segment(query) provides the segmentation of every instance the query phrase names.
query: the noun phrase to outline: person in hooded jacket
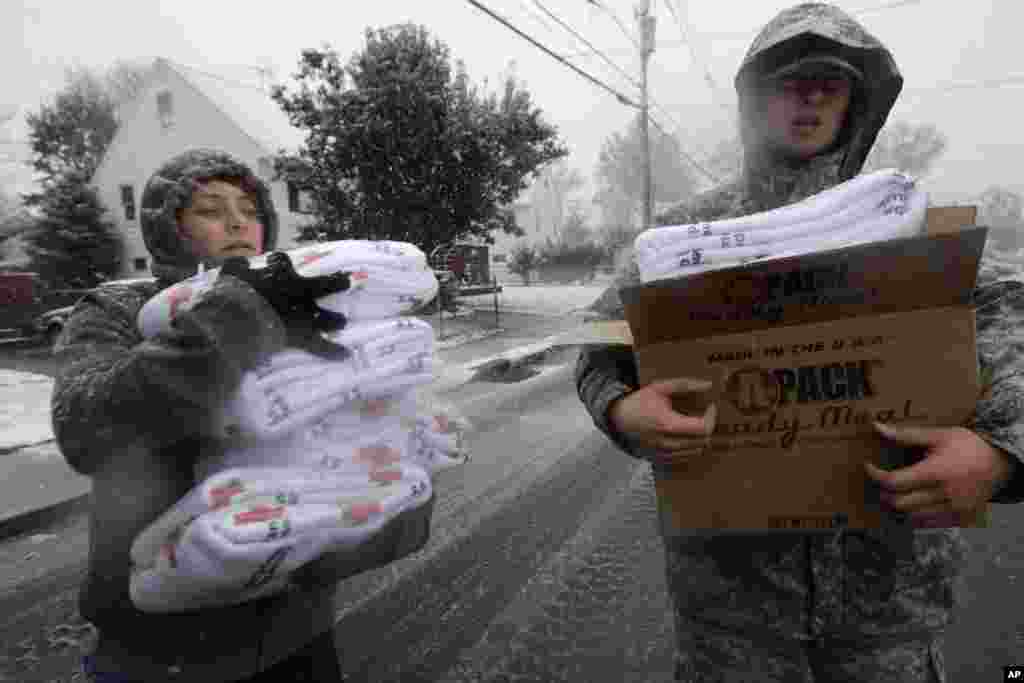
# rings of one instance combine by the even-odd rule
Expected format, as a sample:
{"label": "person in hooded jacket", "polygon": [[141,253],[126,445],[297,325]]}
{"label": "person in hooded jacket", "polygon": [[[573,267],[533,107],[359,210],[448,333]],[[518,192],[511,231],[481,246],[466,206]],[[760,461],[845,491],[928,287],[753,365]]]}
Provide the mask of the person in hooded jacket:
{"label": "person in hooded jacket", "polygon": [[[229,681],[336,681],[342,678],[335,644],[333,598],[338,579],[384,564],[422,548],[429,533],[430,504],[399,518],[351,554],[306,566],[286,593],[236,606],[166,614],[141,613],[130,599],[130,547],[137,534],[198,484],[192,472],[197,458],[219,455],[225,441],[211,420],[217,406],[239,385],[242,374],[284,347],[298,345],[318,353],[343,352],[317,333],[344,322],[315,307],[314,299],[347,286],[347,277],[302,278],[278,258],[275,268],[249,269],[247,257],[275,249],[278,221],[267,186],[242,163],[218,151],[197,148],[174,157],[155,172],[143,191],[140,220],[146,246],[153,258],[154,283],[108,286],[85,296],[75,308],[54,348],[58,369],[52,401],[52,420],[58,446],[73,470],[92,478],[89,565],[79,596],[80,614],[98,630],[94,650],[83,659],[84,671],[94,682]],[[137,328],[137,315],[143,304],[164,288],[196,273],[199,264],[223,267],[215,284],[190,310],[177,315],[173,331],[144,340]]]}
{"label": "person in hooded jacket", "polygon": [[[986,500],[1004,503],[1024,500],[1024,425],[1024,357],[1008,340],[1024,321],[1024,283],[993,281],[985,264],[974,295],[980,368],[987,384],[973,416],[965,426],[947,429],[892,428],[882,435],[925,452],[922,463],[886,473],[866,465],[886,504],[915,522],[877,530],[844,530],[831,534],[670,534],[662,527],[676,628],[676,680],[785,682],[838,681],[920,683],[946,680],[941,649],[943,630],[950,624],[956,602],[955,584],[966,550],[959,530],[936,524],[953,511],[974,509]],[[744,158],[740,177],[658,217],[659,226],[705,222],[762,212],[801,200],[858,175],[903,83],[890,52],[854,20],[833,5],[806,2],[781,12],[755,38],[736,77]],[[660,465],[693,450],[714,428],[714,410],[699,418],[672,411],[671,395],[707,389],[686,377],[639,386],[633,353],[627,346],[593,345],[582,350],[576,369],[577,391],[597,426],[625,452],[651,461],[654,478]],[[592,308],[611,320],[625,317],[617,288],[640,283],[635,262]]]}

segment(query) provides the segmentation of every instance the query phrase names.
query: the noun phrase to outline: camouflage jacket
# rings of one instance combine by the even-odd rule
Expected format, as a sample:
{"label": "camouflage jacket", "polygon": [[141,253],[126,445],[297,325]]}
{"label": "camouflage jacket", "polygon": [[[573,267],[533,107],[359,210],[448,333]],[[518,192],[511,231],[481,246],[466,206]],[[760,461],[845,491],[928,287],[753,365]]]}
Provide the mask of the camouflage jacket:
{"label": "camouflage jacket", "polygon": [[[966,547],[958,529],[903,531],[848,531],[832,537],[822,534],[759,535],[755,534],[711,535],[665,538],[670,588],[682,627],[691,622],[765,631],[782,638],[864,639],[924,638],[949,624],[955,604],[955,583]],[[1024,500],[1024,397],[1024,344],[1014,339],[1024,325],[1024,284],[1012,281],[984,283],[974,294],[980,367],[983,377],[989,378],[985,393],[967,427],[1018,461],[1014,475],[992,501],[1010,504]],[[609,405],[637,387],[637,368],[630,348],[623,345],[585,348],[578,359],[575,377],[578,394],[599,428],[629,454],[630,446],[608,421]]]}
{"label": "camouflage jacket", "polygon": [[[842,531],[837,534],[715,534],[665,538],[669,585],[680,629],[699,621],[703,628],[749,629],[785,639],[866,640],[926,639],[949,623],[964,546],[959,529],[917,530],[902,527],[898,530]],[[739,177],[658,217],[658,225],[697,223],[757,213],[801,200],[858,174],[903,84],[890,53],[860,25],[835,7],[818,3],[805,3],[781,12],[755,39],[736,77],[745,163]],[[808,161],[793,162],[776,159],[758,135],[751,86],[759,75],[811,53],[834,54],[856,65],[867,76],[863,102],[847,120],[842,144]],[[1006,454],[1015,467],[1011,481],[992,499],[999,503],[1024,501],[1024,346],[1014,336],[1024,321],[1024,284],[1010,281],[992,282],[993,269],[985,264],[974,299],[980,366],[987,388],[967,426]],[[637,369],[630,347],[596,345],[585,348],[578,359],[575,378],[579,395],[598,428],[628,453],[631,445],[609,424],[608,411],[613,402],[638,387]],[[591,309],[608,320],[624,317],[617,288],[639,282],[638,270],[632,261]]]}
{"label": "camouflage jacket", "polygon": [[[754,534],[711,535],[665,538],[669,585],[676,611],[677,629],[716,627],[760,632],[779,638],[891,643],[896,639],[926,639],[949,624],[956,604],[956,581],[966,548],[960,529],[845,532],[832,536],[821,534],[760,535]],[[1011,457],[1015,467],[1011,480],[992,498],[998,504],[1024,501],[1024,361],[1024,345],[1017,336],[1024,327],[1024,282],[998,279],[999,262],[985,258],[973,297],[980,371],[986,388],[967,427]],[[610,404],[638,387],[638,372],[630,346],[589,346],[578,357],[575,378],[578,394],[598,427],[624,451],[632,454],[630,445],[608,421]],[[735,210],[737,191],[735,185],[699,198],[690,214],[678,207],[669,219],[673,224],[714,220]],[[622,306],[612,287],[598,303],[607,318],[622,319]],[[634,265],[619,281],[631,284],[639,279]]]}

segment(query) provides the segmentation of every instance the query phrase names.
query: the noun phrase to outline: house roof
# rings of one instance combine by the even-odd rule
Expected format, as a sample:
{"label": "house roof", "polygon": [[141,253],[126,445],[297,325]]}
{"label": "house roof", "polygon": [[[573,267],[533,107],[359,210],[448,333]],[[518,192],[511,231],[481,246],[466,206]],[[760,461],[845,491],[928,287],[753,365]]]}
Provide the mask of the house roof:
{"label": "house roof", "polygon": [[269,155],[276,154],[281,148],[293,153],[304,142],[305,134],[292,125],[278,104],[272,100],[268,92],[261,88],[160,58],[167,66],[195,88],[259,144]]}

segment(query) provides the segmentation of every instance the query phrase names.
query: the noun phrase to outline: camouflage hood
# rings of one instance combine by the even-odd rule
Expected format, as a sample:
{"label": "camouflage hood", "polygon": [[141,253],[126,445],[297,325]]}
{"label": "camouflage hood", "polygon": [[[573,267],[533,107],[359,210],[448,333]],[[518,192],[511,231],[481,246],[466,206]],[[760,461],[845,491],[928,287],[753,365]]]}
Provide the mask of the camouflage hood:
{"label": "camouflage hood", "polygon": [[[158,169],[148,181],[142,193],[140,219],[142,234],[147,248],[153,258],[152,273],[164,284],[180,280],[196,273],[198,262],[177,233],[177,211],[190,203],[197,182],[214,177],[241,178],[256,195],[264,227],[264,250],[269,251],[275,248],[278,235],[278,221],[268,186],[242,162],[225,153],[208,149],[193,149],[174,157]],[[217,265],[211,261],[207,266]]]}
{"label": "camouflage hood", "polygon": [[[804,3],[783,11],[767,24],[753,41],[737,73],[735,85],[739,98],[740,133],[744,148],[743,192],[746,196],[744,213],[755,213],[798,201],[858,175],[902,88],[903,79],[889,51],[863,27],[840,9],[824,3]],[[756,85],[759,80],[809,56],[833,58],[848,64],[863,75],[855,92],[846,124],[835,148],[809,161],[787,162],[769,155],[754,126],[756,111]]]}
{"label": "camouflage hood", "polygon": [[[751,45],[736,75],[735,84],[739,101],[740,132],[744,157],[741,175],[657,216],[657,225],[675,225],[719,220],[763,212],[800,201],[858,175],[902,88],[902,78],[888,50],[864,28],[838,8],[822,3],[804,3],[781,12],[762,29]],[[761,80],[808,58],[824,59],[845,65],[858,83],[843,130],[833,148],[807,161],[788,161],[771,154],[754,124],[757,116],[757,86]],[[602,317],[621,319],[624,312],[617,288],[640,284],[640,274],[632,255],[613,284],[589,309]]]}

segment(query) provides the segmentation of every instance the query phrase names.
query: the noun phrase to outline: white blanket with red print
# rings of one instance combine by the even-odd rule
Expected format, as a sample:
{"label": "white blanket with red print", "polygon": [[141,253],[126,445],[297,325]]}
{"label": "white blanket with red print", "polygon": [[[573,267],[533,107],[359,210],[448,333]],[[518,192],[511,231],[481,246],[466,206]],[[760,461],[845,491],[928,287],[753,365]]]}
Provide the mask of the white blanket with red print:
{"label": "white blanket with red print", "polygon": [[713,222],[659,227],[642,232],[634,241],[634,254],[642,283],[742,265],[756,261],[800,255],[872,242],[913,236],[922,233],[929,197],[912,177],[893,170],[882,170],[860,176],[796,203],[770,211]]}
{"label": "white blanket with red print", "polygon": [[[354,240],[315,245],[290,252],[300,274],[311,276],[346,270],[361,275],[352,289],[317,302],[348,317],[346,328],[324,335],[351,351],[344,360],[327,360],[298,349],[287,349],[245,374],[239,387],[218,416],[225,448],[219,457],[199,460],[195,474],[199,485],[135,537],[130,553],[133,566],[130,590],[133,603],[144,612],[171,612],[242,603],[286,589],[291,572],[320,557],[360,546],[401,513],[424,504],[432,494],[432,478],[438,471],[466,463],[467,421],[428,391],[437,371],[433,327],[414,317],[397,317],[436,295],[437,283],[421,252],[411,244]],[[218,276],[213,269],[165,290],[144,306],[138,320],[144,336],[152,336],[170,327],[175,314],[190,307]]]}

